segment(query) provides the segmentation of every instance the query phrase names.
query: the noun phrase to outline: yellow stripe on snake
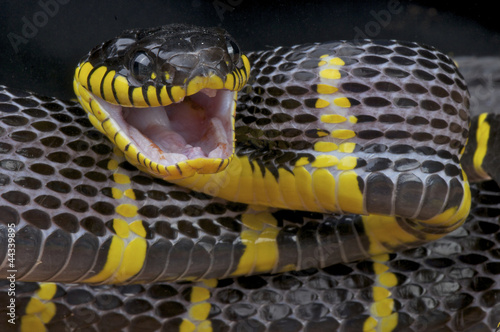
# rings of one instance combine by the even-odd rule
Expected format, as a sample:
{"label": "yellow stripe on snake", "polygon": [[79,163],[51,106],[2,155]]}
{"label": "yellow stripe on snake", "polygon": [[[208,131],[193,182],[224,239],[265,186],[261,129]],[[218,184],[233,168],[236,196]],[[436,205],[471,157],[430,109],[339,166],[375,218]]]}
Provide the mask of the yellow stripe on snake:
{"label": "yellow stripe on snake", "polygon": [[[316,43],[241,54],[235,40],[222,29],[172,25],[151,29],[130,30],[92,50],[75,70],[74,88],[81,105],[3,87],[0,93],[0,238],[1,276],[2,330],[43,331],[323,331],[328,330],[361,331],[494,329],[500,317],[498,274],[500,270],[496,217],[497,189],[490,181],[471,192],[467,179],[481,181],[499,177],[493,153],[498,145],[492,128],[499,122],[495,115],[482,114],[469,125],[469,97],[464,79],[449,57],[429,46],[409,42],[375,41]],[[461,226],[470,213],[472,221]]]}

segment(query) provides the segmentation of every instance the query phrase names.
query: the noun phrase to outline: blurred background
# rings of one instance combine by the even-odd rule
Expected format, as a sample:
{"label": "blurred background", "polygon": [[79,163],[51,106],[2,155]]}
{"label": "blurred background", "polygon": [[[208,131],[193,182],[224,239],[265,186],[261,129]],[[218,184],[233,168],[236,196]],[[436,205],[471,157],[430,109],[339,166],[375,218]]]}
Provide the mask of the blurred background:
{"label": "blurred background", "polygon": [[500,23],[491,6],[477,2],[454,2],[450,5],[433,1],[339,1],[331,0],[303,1],[281,0],[277,1],[247,0],[150,0],[146,1],[50,0],[29,1],[25,0],[3,0],[0,5],[0,84],[66,99],[73,98],[72,85],[73,70],[80,58],[96,45],[118,34],[123,30],[134,27],[148,27],[178,22],[209,26],[221,26],[230,32],[238,41],[243,50],[259,50],[281,45],[290,45],[308,42],[363,38],[412,40],[432,45],[452,56],[500,56]]}

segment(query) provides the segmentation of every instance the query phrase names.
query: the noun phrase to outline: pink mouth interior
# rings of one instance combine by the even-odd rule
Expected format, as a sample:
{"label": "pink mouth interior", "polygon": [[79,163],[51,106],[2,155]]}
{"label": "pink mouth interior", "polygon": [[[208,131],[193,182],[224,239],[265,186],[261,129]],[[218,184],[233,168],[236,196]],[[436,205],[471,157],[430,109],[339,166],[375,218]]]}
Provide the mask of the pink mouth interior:
{"label": "pink mouth interior", "polygon": [[126,134],[138,147],[143,154],[152,160],[165,165],[172,165],[184,160],[202,158],[228,158],[232,153],[232,121],[234,102],[234,92],[227,90],[202,89],[196,94],[185,97],[182,101],[166,106],[143,108],[123,107],[111,104],[101,100],[107,107],[104,107]]}

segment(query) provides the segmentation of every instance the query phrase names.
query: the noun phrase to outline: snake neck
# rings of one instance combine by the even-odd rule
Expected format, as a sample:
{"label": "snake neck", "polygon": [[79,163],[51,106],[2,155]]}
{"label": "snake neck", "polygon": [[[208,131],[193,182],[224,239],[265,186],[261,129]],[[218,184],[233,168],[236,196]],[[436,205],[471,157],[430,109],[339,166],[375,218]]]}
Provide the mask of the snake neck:
{"label": "snake neck", "polygon": [[240,92],[236,112],[236,156],[227,169],[217,174],[200,175],[173,181],[179,185],[233,201],[291,209],[325,212],[387,215],[426,221],[427,226],[456,228],[469,212],[470,200],[469,186],[459,163],[468,132],[468,109],[469,97],[463,79],[451,60],[440,52],[420,45],[391,42],[386,45],[356,44],[346,42],[287,48],[249,54],[252,70],[249,85]]}

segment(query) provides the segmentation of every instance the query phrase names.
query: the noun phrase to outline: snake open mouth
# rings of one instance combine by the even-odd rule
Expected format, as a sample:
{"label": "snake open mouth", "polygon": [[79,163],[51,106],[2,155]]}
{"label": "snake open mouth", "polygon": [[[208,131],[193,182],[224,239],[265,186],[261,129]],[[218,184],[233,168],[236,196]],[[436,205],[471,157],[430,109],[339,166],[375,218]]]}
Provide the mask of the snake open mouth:
{"label": "snake open mouth", "polygon": [[149,159],[167,167],[184,161],[202,158],[215,159],[229,159],[233,152],[233,119],[235,92],[224,89],[213,89],[205,88],[194,94],[185,97],[180,101],[166,106],[148,107],[128,107],[112,104],[98,97],[94,96],[101,106],[116,123],[122,133],[130,139],[131,143],[136,145],[139,151]]}
{"label": "snake open mouth", "polygon": [[237,93],[243,89],[250,77],[250,63],[229,34],[218,28],[201,28],[179,24],[167,26],[145,33],[140,29],[125,30],[122,35],[96,47],[82,59],[75,70],[74,89],[80,103],[88,114],[90,122],[110,140],[131,164],[140,170],[165,180],[177,180],[200,174],[212,174],[220,172],[227,168],[234,156],[235,148],[234,125]]}

